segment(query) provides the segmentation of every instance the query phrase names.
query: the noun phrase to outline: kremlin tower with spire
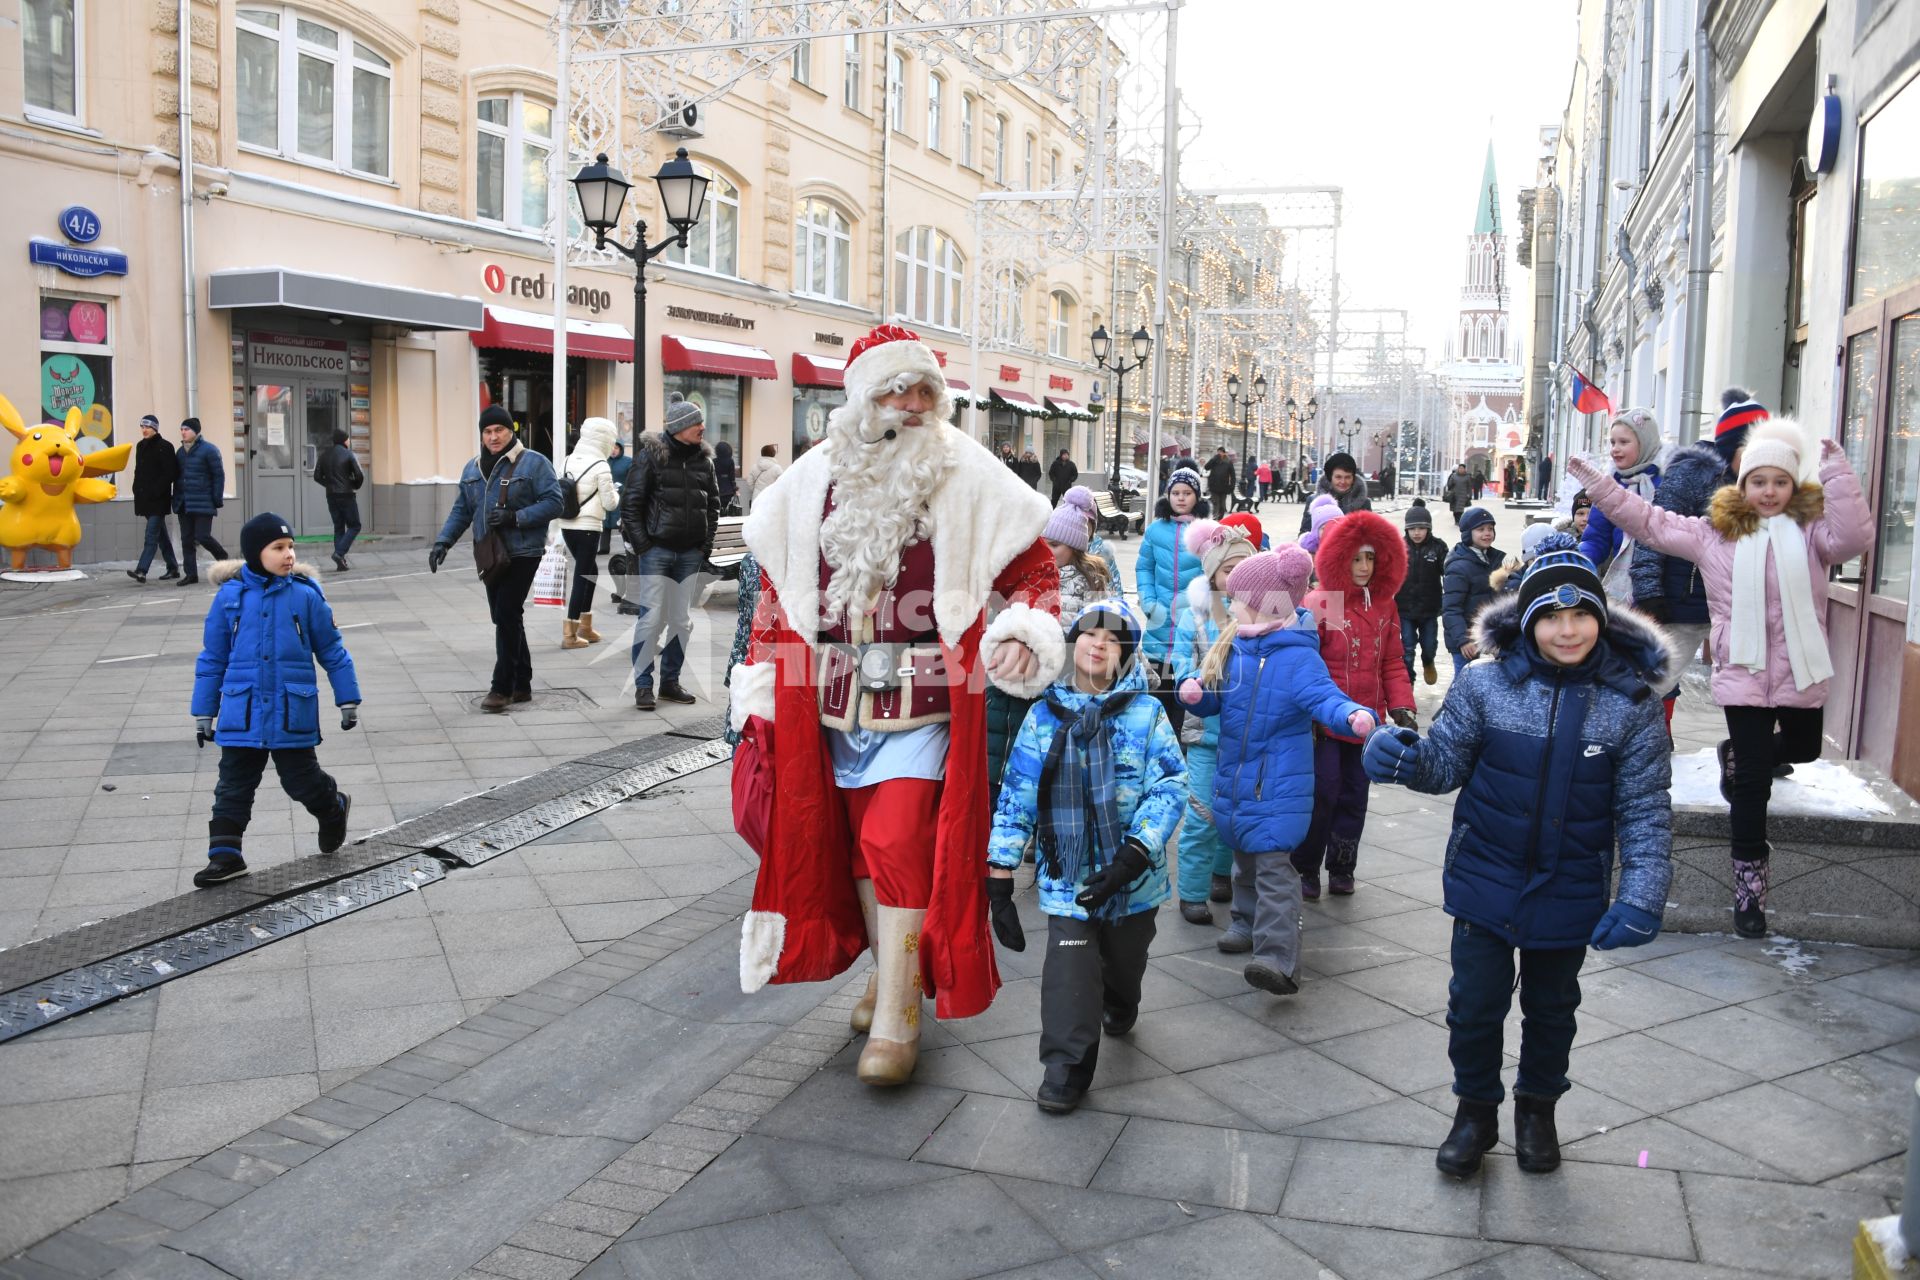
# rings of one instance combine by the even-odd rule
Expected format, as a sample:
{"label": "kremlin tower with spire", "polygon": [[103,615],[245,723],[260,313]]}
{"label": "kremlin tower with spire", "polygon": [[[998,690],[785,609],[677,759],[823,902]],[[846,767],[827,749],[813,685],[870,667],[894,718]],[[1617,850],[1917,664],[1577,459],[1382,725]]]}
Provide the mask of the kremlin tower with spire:
{"label": "kremlin tower with spire", "polygon": [[1471,471],[1499,480],[1507,457],[1522,458],[1527,437],[1522,407],[1523,365],[1517,336],[1510,327],[1506,251],[1493,148],[1489,140],[1482,179],[1476,192],[1473,228],[1468,240],[1459,312],[1448,345],[1448,358],[1442,372],[1450,391],[1450,428],[1446,456],[1435,460],[1447,469],[1464,460]]}

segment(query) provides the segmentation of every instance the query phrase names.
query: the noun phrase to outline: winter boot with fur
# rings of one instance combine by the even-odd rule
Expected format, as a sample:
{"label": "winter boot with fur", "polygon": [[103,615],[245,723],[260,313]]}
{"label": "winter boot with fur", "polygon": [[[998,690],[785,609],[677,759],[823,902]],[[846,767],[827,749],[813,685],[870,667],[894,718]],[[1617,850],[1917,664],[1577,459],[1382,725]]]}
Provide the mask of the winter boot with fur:
{"label": "winter boot with fur", "polygon": [[868,1039],[858,1061],[856,1076],[864,1083],[877,1086],[895,1086],[909,1082],[917,1064],[922,995],[918,946],[926,911],[880,905],[876,907],[878,927],[874,941],[877,964],[877,994]]}
{"label": "winter boot with fur", "polygon": [[1485,1153],[1493,1148],[1499,1140],[1497,1105],[1462,1098],[1458,1102],[1452,1129],[1436,1154],[1436,1166],[1442,1172],[1455,1178],[1464,1178],[1478,1171]]}
{"label": "winter boot with fur", "polygon": [[1736,933],[1743,938],[1762,938],[1769,932],[1765,909],[1770,873],[1770,848],[1769,857],[1755,860],[1732,859],[1734,886],[1734,922]]}
{"label": "winter boot with fur", "polygon": [[603,636],[593,628],[593,616],[591,612],[584,612],[580,615],[578,634],[580,639],[590,644],[602,642]]}
{"label": "winter boot with fur", "polygon": [[[869,943],[878,962],[878,937],[877,900],[871,878],[855,880],[856,892],[860,903]],[[878,968],[870,974],[864,994],[851,1011],[850,1026],[854,1032],[863,1034],[870,1031],[877,999]]]}
{"label": "winter boot with fur", "polygon": [[1559,1166],[1561,1158],[1554,1116],[1556,1098],[1515,1093],[1514,1098],[1514,1147],[1520,1169],[1527,1172],[1550,1172]]}
{"label": "winter boot with fur", "polygon": [[588,642],[578,636],[580,623],[576,620],[568,619],[563,621],[563,638],[560,647],[564,650],[570,650],[588,647]]}

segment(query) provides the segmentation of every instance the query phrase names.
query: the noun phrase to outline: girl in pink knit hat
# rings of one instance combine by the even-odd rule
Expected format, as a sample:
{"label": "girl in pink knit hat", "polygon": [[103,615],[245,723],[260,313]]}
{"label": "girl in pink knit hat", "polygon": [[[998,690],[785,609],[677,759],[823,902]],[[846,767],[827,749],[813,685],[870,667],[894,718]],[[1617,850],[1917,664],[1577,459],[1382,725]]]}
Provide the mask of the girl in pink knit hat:
{"label": "girl in pink knit hat", "polygon": [[1252,953],[1242,975],[1251,986],[1280,995],[1296,992],[1299,953],[1301,882],[1288,857],[1306,836],[1314,801],[1313,724],[1362,739],[1376,727],[1372,713],[1337,688],[1321,655],[1319,634],[1311,613],[1301,606],[1314,561],[1297,545],[1249,556],[1226,576],[1233,620],[1197,667],[1184,673],[1178,685],[1179,700],[1197,715],[1219,717],[1218,757],[1212,792],[1213,822],[1235,856],[1230,927],[1216,945],[1226,953]]}

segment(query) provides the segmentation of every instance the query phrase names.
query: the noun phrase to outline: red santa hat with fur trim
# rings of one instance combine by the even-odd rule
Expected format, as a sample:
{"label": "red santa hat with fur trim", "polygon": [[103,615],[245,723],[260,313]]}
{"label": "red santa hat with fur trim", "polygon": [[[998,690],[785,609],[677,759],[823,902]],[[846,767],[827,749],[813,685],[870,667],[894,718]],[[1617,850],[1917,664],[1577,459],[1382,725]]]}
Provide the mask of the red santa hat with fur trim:
{"label": "red santa hat with fur trim", "polygon": [[951,399],[938,358],[915,332],[898,325],[882,324],[855,342],[844,370],[844,384],[849,404],[865,404],[881,396],[923,381],[932,388],[941,404],[938,416],[943,420],[951,417]]}

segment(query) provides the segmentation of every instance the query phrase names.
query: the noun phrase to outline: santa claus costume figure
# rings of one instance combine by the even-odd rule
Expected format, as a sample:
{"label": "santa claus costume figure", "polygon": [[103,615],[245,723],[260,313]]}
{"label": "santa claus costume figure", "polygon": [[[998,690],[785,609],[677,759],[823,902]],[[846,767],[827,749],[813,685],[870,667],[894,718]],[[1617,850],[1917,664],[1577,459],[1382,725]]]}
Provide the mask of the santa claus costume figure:
{"label": "santa claus costume figure", "polygon": [[746,660],[732,672],[732,721],[772,747],[771,812],[751,909],[743,922],[741,988],[833,978],[871,948],[876,974],[852,1021],[868,1034],[857,1076],[874,1086],[905,1083],[916,1065],[923,994],[932,994],[938,1018],[965,1018],[984,1011],[1000,984],[988,928],[984,857],[988,834],[984,689],[988,680],[1019,699],[1038,696],[1065,665],[1054,558],[1040,536],[1050,512],[1044,499],[950,422],[953,405],[937,357],[911,331],[885,324],[854,344],[844,373],[848,402],[829,415],[827,437],[756,498],[743,535],[762,572],[761,596]]}

